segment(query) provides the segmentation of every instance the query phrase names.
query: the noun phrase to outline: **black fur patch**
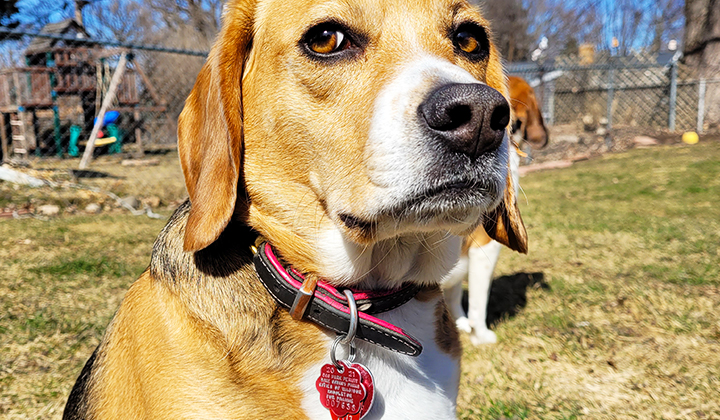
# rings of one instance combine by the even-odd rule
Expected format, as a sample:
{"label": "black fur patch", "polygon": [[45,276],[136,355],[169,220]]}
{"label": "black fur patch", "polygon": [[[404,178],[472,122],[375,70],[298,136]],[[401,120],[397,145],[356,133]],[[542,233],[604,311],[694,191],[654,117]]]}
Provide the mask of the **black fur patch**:
{"label": "black fur patch", "polygon": [[91,418],[88,412],[88,402],[89,384],[99,347],[97,347],[90,358],[86,363],[73,387],[65,407],[62,420],[86,420]]}

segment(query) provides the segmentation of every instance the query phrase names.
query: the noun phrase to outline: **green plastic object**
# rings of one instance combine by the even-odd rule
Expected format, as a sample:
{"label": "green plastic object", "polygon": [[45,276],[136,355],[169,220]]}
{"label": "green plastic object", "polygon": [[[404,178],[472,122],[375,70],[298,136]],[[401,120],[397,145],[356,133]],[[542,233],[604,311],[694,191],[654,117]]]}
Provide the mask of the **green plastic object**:
{"label": "green plastic object", "polygon": [[109,146],[108,151],[109,154],[116,154],[121,153],[122,145],[122,138],[121,131],[117,125],[113,124],[108,124],[105,129],[106,129],[108,137],[115,137],[116,141]]}
{"label": "green plastic object", "polygon": [[70,141],[68,149],[68,154],[73,157],[78,157],[79,155],[78,141],[82,132],[82,127],[75,125],[70,126]]}

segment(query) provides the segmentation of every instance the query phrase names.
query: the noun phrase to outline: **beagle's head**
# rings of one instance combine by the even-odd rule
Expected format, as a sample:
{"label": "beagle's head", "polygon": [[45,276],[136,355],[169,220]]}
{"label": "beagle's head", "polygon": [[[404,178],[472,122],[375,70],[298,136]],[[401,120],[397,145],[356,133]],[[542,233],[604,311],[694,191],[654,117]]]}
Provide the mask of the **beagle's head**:
{"label": "beagle's head", "polygon": [[514,76],[509,76],[508,80],[511,105],[515,116],[513,131],[530,144],[534,148],[540,149],[545,147],[549,141],[549,134],[544,122],[539,104],[533,88],[522,78]]}
{"label": "beagle's head", "polygon": [[189,251],[205,248],[217,238],[233,215],[249,224],[280,250],[284,258],[299,268],[332,277],[332,273],[323,272],[321,252],[329,242],[367,248],[386,240],[437,232],[465,234],[481,223],[498,224],[498,238],[525,238],[525,231],[509,190],[507,129],[510,119],[506,82],[487,21],[465,0],[233,0],[225,7],[223,27],[180,117],[179,148],[192,208],[186,228],[185,249]]}

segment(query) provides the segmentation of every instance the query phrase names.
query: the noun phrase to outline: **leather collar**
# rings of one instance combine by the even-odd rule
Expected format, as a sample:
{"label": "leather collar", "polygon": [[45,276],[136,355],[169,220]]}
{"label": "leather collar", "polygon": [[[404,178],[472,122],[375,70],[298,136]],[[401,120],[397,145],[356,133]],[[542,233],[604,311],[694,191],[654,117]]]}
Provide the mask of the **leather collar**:
{"label": "leather collar", "polygon": [[[317,280],[317,287],[308,286],[309,279],[301,273],[292,268],[288,270],[283,266],[268,243],[263,241],[258,247],[253,259],[256,270],[263,285],[278,303],[285,308],[296,310],[298,299],[302,299],[304,292],[300,289],[311,290],[307,294],[307,306],[302,305],[299,316],[340,334],[346,334],[349,328],[350,318],[350,311],[347,300],[344,294],[331,285],[321,280]],[[421,286],[409,283],[396,290],[378,291],[359,291],[350,289],[354,295],[358,309],[359,323],[357,331],[357,338],[406,355],[417,356],[422,352],[422,346],[416,339],[404,332],[401,328],[375,317],[371,314],[382,313],[398,307],[408,302],[420,291]]]}

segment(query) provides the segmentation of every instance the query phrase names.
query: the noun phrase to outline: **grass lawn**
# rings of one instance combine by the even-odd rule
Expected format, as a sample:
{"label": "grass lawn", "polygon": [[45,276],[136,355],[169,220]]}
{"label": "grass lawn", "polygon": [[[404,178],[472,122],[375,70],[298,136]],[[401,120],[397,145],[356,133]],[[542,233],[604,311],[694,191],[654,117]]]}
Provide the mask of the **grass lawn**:
{"label": "grass lawn", "polygon": [[[530,236],[530,256],[503,252],[496,275],[542,271],[551,290],[529,289],[527,306],[515,317],[503,320],[495,327],[500,343],[473,349],[466,339],[458,414],[464,419],[551,419],[720,418],[720,154],[720,143],[706,142],[690,147],[671,146],[633,151],[579,163],[568,169],[530,174],[521,180],[527,199],[521,206]],[[35,219],[0,221],[0,418],[19,419],[59,418],[71,387],[129,286],[148,264],[152,243],[165,222],[121,214],[106,214],[98,216],[66,216],[45,222]]]}
{"label": "grass lawn", "polygon": [[528,198],[522,208],[531,241],[529,257],[503,252],[496,275],[543,271],[551,290],[530,289],[526,306],[519,315],[496,326],[500,344],[473,349],[466,340],[459,405],[462,418],[573,419],[720,418],[720,210],[720,143],[712,142],[690,147],[668,147],[638,150],[579,163],[568,169],[531,174],[520,181]]}

